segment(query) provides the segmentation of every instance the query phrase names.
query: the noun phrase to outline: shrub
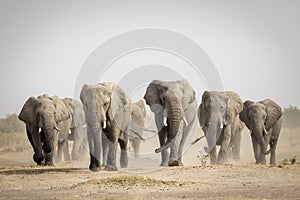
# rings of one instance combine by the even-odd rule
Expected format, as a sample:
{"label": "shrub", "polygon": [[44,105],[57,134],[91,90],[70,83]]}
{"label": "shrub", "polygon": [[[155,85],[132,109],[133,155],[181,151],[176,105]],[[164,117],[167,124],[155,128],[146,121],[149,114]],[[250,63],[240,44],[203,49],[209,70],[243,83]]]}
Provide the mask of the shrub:
{"label": "shrub", "polygon": [[287,127],[288,128],[295,128],[300,127],[300,110],[295,106],[289,106],[288,108],[284,108],[283,115],[283,126]]}

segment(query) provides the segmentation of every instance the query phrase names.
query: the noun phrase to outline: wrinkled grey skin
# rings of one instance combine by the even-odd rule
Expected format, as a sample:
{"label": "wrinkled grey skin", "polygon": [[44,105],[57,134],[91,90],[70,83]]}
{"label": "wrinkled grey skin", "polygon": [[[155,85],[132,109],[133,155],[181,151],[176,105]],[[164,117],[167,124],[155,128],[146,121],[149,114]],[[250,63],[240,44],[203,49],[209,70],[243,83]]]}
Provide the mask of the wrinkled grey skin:
{"label": "wrinkled grey skin", "polygon": [[[134,156],[137,157],[138,157],[140,150],[140,145],[142,140],[143,132],[144,122],[146,115],[146,109],[143,100],[139,100],[138,102],[132,104],[132,110],[131,117],[132,123],[130,123],[130,129],[128,130],[132,130],[136,132],[136,133],[131,132],[133,131],[129,131],[128,136],[129,134],[129,141],[134,151]],[[141,137],[137,136],[137,132],[140,136]]]}
{"label": "wrinkled grey skin", "polygon": [[[208,149],[206,148],[206,152],[210,154],[210,160],[211,164],[221,163],[227,163],[230,156],[232,154],[233,159],[238,160],[240,159],[240,152],[241,132],[245,125],[239,120],[238,114],[242,111],[243,107],[243,103],[238,94],[234,92],[230,91],[221,92],[213,91],[205,91],[202,96],[202,101],[199,107],[198,112],[198,116],[201,127],[206,137],[208,145]],[[220,145],[220,149],[218,155],[216,151],[216,145]]]}
{"label": "wrinkled grey skin", "polygon": [[[182,165],[182,158],[183,148],[187,137],[190,132],[196,117],[197,106],[197,102],[195,98],[195,92],[188,82],[183,79],[178,81],[166,82],[158,80],[152,81],[147,88],[144,98],[147,104],[151,109],[155,116],[155,120],[158,131],[158,134],[161,147],[155,150],[156,153],[161,152],[162,159],[161,166],[177,166]],[[168,148],[170,148],[170,155],[168,155]]]}
{"label": "wrinkled grey skin", "polygon": [[[30,97],[25,103],[18,117],[22,121],[26,124],[26,129],[28,138],[34,150],[34,154],[33,159],[37,164],[54,165],[53,158],[56,158],[56,162],[60,162],[62,159],[62,154],[64,154],[64,160],[70,160],[68,145],[68,139],[69,131],[71,124],[71,112],[68,108],[63,101],[56,96],[50,97],[46,94],[38,97]],[[57,153],[55,150],[58,144]],[[39,133],[39,128],[41,130]]]}
{"label": "wrinkled grey skin", "polygon": [[[266,160],[265,156],[271,152],[270,160],[270,164],[276,164],[275,152],[282,124],[282,109],[277,103],[270,99],[266,99],[255,103],[248,100],[244,102],[244,108],[240,115],[240,119],[245,123],[247,127],[251,132],[252,141],[255,159],[257,164],[266,164]],[[268,144],[269,144],[271,149],[267,150]]]}
{"label": "wrinkled grey skin", "polygon": [[128,141],[128,136],[125,132],[129,123],[131,115],[131,103],[122,89],[114,83],[108,82],[104,83],[100,83],[95,85],[89,85],[85,84],[82,88],[80,97],[85,113],[90,154],[90,162],[89,169],[92,171],[98,171],[101,167],[100,161],[101,155],[101,142],[102,140],[103,152],[103,157],[104,159],[103,164],[106,170],[117,170],[116,163],[116,158],[117,144],[120,143],[121,151],[120,163],[121,167],[127,167],[128,163],[127,147]]}
{"label": "wrinkled grey skin", "polygon": [[80,160],[86,158],[88,155],[88,148],[87,131],[85,119],[85,114],[83,108],[83,107],[80,101],[74,100],[71,98],[64,98],[63,100],[68,107],[71,111],[72,115],[72,121],[70,129],[71,133],[68,138],[69,140],[73,141],[73,145],[71,155],[72,160]]}

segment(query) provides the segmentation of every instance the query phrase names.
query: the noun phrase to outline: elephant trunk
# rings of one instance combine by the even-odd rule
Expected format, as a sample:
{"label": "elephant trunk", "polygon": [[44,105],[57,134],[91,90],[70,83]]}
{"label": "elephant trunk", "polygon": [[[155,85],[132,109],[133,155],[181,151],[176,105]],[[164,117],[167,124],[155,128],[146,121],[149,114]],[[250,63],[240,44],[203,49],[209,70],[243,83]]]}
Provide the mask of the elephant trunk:
{"label": "elephant trunk", "polygon": [[169,110],[167,106],[168,113],[167,113],[169,120],[168,118],[169,126],[169,133],[167,141],[159,148],[154,151],[157,153],[158,153],[170,147],[172,143],[172,141],[176,136],[179,130],[180,126],[181,120],[183,120],[183,117],[181,113],[180,104],[178,101],[173,99],[169,105]]}
{"label": "elephant trunk", "polygon": [[47,116],[49,117],[45,117],[45,120],[42,128],[44,132],[45,136],[45,141],[43,141],[44,145],[43,144],[43,149],[45,153],[50,153],[54,148],[54,138],[55,130],[58,129],[56,124],[54,120],[54,116]]}
{"label": "elephant trunk", "polygon": [[265,155],[266,155],[270,153],[270,148],[268,151],[267,148],[267,144],[265,143],[264,134],[268,134],[266,133],[265,132],[265,128],[259,128],[261,129],[257,129],[254,131],[253,132],[257,140],[260,145],[261,149],[260,147],[262,153]]}
{"label": "elephant trunk", "polygon": [[215,146],[220,138],[220,134],[221,130],[220,123],[219,121],[212,121],[212,122],[206,125],[205,132],[205,136],[207,141],[208,147],[208,149],[205,149],[206,153],[210,153],[210,152]]}

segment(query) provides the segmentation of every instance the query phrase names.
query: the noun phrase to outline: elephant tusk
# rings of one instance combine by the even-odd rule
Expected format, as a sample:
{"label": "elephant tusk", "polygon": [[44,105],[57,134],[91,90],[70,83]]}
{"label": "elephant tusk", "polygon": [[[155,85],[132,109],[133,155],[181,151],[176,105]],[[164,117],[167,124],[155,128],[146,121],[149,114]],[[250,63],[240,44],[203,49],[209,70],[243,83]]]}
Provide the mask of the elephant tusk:
{"label": "elephant tusk", "polygon": [[223,129],[224,126],[222,122],[220,125],[220,129]]}
{"label": "elephant tusk", "polygon": [[184,115],[183,120],[186,126],[188,126],[188,123],[186,117]]}
{"label": "elephant tusk", "polygon": [[85,123],[83,126],[82,124],[82,128],[86,128],[87,126]]}
{"label": "elephant tusk", "polygon": [[164,126],[168,126],[167,123],[167,117],[165,115],[163,118],[163,122]]}
{"label": "elephant tusk", "polygon": [[41,128],[39,126],[38,133],[41,133]]}
{"label": "elephant tusk", "polygon": [[268,133],[265,127],[264,126],[264,130],[263,130],[266,136],[267,134],[268,136]]}
{"label": "elephant tusk", "polygon": [[101,128],[106,129],[106,121],[103,122],[103,127]]}
{"label": "elephant tusk", "polygon": [[199,141],[203,138],[206,137],[204,136],[206,135],[202,136],[198,138],[194,141],[190,144],[193,145]]}
{"label": "elephant tusk", "polygon": [[56,126],[54,126],[54,129],[59,132],[61,130]]}

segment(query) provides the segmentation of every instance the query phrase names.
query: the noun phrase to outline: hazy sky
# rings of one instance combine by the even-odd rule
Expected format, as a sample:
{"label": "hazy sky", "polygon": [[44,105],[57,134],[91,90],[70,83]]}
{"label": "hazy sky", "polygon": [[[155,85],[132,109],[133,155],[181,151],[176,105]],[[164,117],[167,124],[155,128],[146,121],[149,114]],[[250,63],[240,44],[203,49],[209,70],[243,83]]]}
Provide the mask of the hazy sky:
{"label": "hazy sky", "polygon": [[[300,11],[300,1],[275,0],[247,1],[122,1],[112,3],[108,1],[32,1],[0,0],[0,89],[1,93],[0,118],[10,113],[18,113],[28,97],[46,93],[53,95],[57,94],[62,97],[69,96],[74,96],[75,82],[84,62],[93,51],[104,42],[121,33],[143,28],[155,28],[171,30],[186,36],[203,48],[214,64],[221,77],[225,90],[233,90],[239,93],[243,100],[249,99],[258,100],[269,97],[277,101],[283,108],[290,104],[300,107]],[[139,52],[118,60],[115,66],[115,71],[119,72],[117,66],[122,67],[136,65],[141,55],[144,60],[143,64],[169,65],[181,62],[163,53],[154,52]],[[202,91],[197,90],[197,98],[199,99]],[[151,63],[151,59],[156,59],[156,63]],[[114,71],[109,73],[114,79]]]}

